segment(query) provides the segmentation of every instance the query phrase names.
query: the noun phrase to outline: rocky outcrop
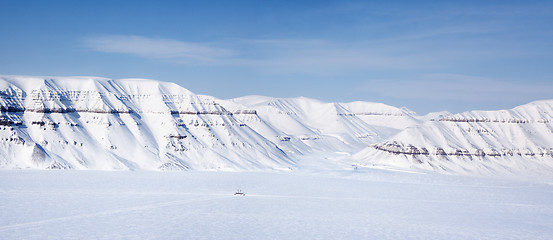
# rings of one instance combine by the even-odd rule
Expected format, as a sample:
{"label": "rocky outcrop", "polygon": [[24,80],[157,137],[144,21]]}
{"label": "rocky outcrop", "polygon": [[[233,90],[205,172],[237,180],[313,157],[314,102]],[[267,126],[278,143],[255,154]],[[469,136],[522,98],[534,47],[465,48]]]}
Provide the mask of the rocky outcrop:
{"label": "rocky outcrop", "polygon": [[410,144],[405,145],[395,142],[390,143],[372,144],[370,147],[380,151],[398,155],[411,155],[409,156],[421,155],[430,156],[428,155],[439,156],[457,156],[480,157],[490,156],[491,157],[514,156],[530,156],[553,157],[553,148],[539,148],[535,150],[525,149],[514,149],[510,148],[496,149],[491,148],[485,149],[476,148],[472,149],[459,149],[449,148],[447,151],[440,147],[435,147],[433,151],[429,151],[426,147],[417,147]]}

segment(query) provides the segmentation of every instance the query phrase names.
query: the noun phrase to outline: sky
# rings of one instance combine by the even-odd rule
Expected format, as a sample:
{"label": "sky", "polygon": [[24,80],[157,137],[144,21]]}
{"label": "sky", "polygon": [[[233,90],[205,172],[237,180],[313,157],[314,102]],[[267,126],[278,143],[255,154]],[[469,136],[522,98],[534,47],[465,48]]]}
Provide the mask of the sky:
{"label": "sky", "polygon": [[174,82],[196,93],[225,99],[249,95],[260,95],[276,97],[308,97],[330,102],[370,101],[408,108],[420,114],[445,110],[454,113],[470,110],[490,110],[507,109],[536,100],[553,99],[553,1],[272,1],[83,1],[0,1],[0,75],[74,76],[97,76],[115,79],[128,78],[144,78]]}

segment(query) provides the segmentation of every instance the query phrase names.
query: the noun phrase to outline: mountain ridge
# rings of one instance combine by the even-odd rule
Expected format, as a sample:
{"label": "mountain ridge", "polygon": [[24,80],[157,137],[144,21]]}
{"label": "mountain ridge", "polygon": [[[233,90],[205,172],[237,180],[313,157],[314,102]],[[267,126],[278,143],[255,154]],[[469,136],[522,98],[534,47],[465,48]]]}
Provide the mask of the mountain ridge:
{"label": "mountain ridge", "polygon": [[353,156],[363,166],[392,166],[397,168],[426,170],[442,172],[492,174],[502,173],[515,174],[538,173],[542,175],[553,175],[553,100],[540,100],[505,110],[491,111],[469,111],[427,121],[422,124],[405,129],[384,142],[371,145]]}
{"label": "mountain ridge", "polygon": [[145,79],[112,79],[96,77],[45,77],[0,75],[0,168],[28,168],[37,169],[58,168],[112,170],[186,170],[247,171],[267,170],[288,171],[297,168],[297,160],[309,156],[323,160],[337,154],[341,156],[339,168],[358,167],[377,167],[457,174],[538,173],[549,176],[553,171],[553,100],[536,101],[507,110],[489,111],[471,111],[455,114],[440,112],[420,116],[410,110],[372,102],[329,103],[305,97],[291,98],[277,98],[254,95],[225,100],[210,96],[195,94],[177,84]]}
{"label": "mountain ridge", "polygon": [[[236,120],[233,115],[218,104],[215,98],[199,96],[175,84],[149,80],[113,80],[102,78],[85,79],[2,76],[0,83],[1,91],[2,127],[2,168],[65,168],[88,169],[192,169],[247,169],[288,168],[292,161],[275,145]],[[247,108],[237,114],[248,114]],[[232,124],[240,127],[229,128]]]}

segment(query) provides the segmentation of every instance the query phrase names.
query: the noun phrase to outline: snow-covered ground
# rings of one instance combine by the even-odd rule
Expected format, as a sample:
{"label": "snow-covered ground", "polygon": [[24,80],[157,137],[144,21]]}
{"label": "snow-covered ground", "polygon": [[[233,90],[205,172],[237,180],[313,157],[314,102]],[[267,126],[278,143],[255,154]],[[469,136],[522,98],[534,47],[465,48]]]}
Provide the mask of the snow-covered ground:
{"label": "snow-covered ground", "polygon": [[[553,239],[553,100],[533,102],[510,110],[492,111],[473,111],[459,114],[437,113],[419,116],[408,110],[377,103],[328,103],[306,98],[283,99],[254,96],[225,100],[195,94],[175,84],[141,79],[112,80],[94,77],[55,77],[0,76],[0,239]],[[242,189],[247,196],[234,196],[236,189]],[[29,169],[61,169],[69,171],[42,171]],[[506,177],[527,179],[505,181]]]}
{"label": "snow-covered ground", "polygon": [[[553,181],[536,182],[439,175],[432,173],[426,174],[363,168],[343,170],[320,170],[283,172],[223,172],[83,171],[0,170],[0,239],[553,239]],[[236,189],[242,189],[247,196],[233,196]]]}

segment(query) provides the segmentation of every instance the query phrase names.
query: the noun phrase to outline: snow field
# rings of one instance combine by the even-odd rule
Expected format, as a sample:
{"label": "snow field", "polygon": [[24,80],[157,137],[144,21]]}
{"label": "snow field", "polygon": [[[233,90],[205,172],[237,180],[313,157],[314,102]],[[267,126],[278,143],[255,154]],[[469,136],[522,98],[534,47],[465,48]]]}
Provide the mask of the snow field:
{"label": "snow field", "polygon": [[[409,173],[360,168],[356,170],[278,173],[246,172],[164,172],[32,171],[6,170],[0,171],[0,239],[549,239],[553,238],[553,184],[530,182]],[[242,189],[247,196],[234,196],[235,189]]]}

